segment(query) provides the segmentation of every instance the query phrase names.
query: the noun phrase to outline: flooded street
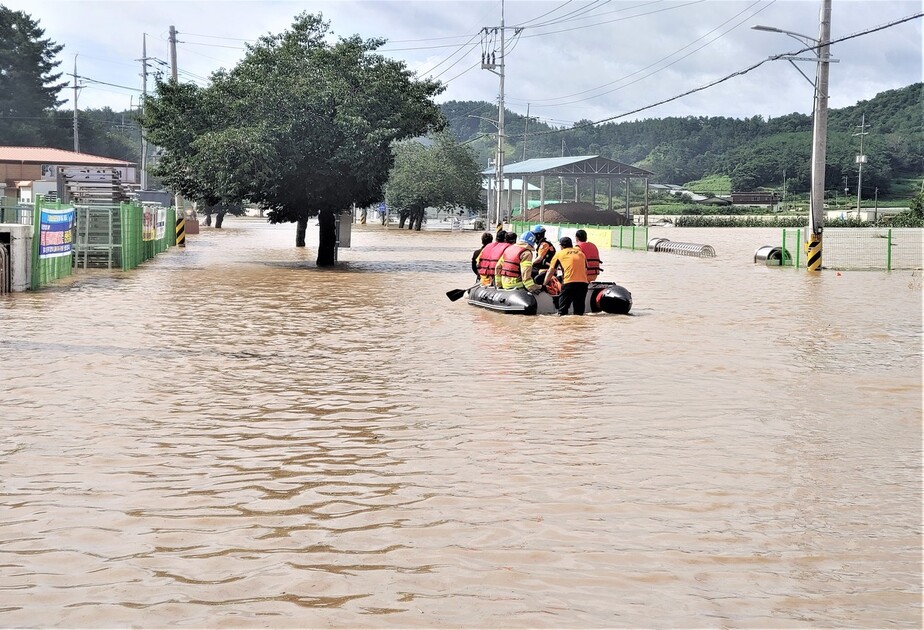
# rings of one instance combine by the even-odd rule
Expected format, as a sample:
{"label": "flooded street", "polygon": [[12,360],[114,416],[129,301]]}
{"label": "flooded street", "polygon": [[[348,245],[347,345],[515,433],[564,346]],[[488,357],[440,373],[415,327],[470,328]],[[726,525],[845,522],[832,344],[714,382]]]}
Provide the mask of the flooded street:
{"label": "flooded street", "polygon": [[448,301],[445,291],[474,284],[469,264],[479,233],[421,232],[354,225],[353,244],[333,271],[315,268],[317,228],[309,225],[309,248],[294,249],[294,228],[229,217],[223,230],[209,229],[131,272],[83,271],[49,289],[0,298],[0,515],[0,627],[464,627],[801,627],[921,627],[922,272],[810,272],[753,265],[756,248],[781,242],[778,229],[651,229],[650,235],[713,245],[715,260],[601,248],[605,279],[625,285],[635,297],[631,316],[516,317]]}

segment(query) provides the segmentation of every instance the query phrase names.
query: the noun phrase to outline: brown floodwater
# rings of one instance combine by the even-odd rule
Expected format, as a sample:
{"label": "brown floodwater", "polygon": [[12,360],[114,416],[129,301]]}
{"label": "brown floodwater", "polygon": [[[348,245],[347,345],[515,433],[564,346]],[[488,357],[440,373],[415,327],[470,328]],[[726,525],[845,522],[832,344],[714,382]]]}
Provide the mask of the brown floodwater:
{"label": "brown floodwater", "polygon": [[316,269],[312,226],[307,250],[294,249],[294,227],[233,218],[130,272],[83,271],[49,289],[0,298],[0,627],[515,627],[865,627],[920,627],[922,584],[922,272],[807,272],[754,265],[753,251],[781,239],[774,229],[653,229],[650,234],[713,245],[716,259],[603,249],[604,275],[632,290],[632,316],[522,317],[498,314],[446,299],[445,291],[472,285],[469,259],[479,234],[357,227],[337,269]]}

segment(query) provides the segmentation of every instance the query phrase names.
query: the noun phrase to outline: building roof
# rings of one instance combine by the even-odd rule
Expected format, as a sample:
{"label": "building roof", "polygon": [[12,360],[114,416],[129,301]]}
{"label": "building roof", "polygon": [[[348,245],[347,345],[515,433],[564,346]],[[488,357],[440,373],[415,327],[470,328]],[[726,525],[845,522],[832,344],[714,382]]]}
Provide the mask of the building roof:
{"label": "building roof", "polygon": [[[601,177],[614,176],[623,176],[646,177],[653,175],[652,172],[596,155],[561,157],[553,158],[535,158],[503,166],[504,176],[520,175],[587,176],[593,175]],[[483,175],[492,176],[496,169],[490,168],[482,171]]]}
{"label": "building roof", "polygon": [[57,164],[99,166],[134,166],[135,163],[118,159],[51,148],[8,146],[0,146],[0,162],[32,163],[37,164]]}

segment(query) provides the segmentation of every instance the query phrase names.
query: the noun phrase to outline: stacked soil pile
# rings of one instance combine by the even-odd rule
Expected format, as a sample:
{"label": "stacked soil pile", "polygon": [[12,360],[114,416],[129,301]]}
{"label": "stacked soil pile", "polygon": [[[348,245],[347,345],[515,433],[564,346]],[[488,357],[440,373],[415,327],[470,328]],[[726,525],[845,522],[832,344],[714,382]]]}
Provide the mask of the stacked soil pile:
{"label": "stacked soil pile", "polygon": [[[595,225],[606,226],[630,225],[630,221],[621,213],[625,210],[610,210],[602,209],[589,202],[568,202],[570,203],[547,204],[542,208],[542,222],[553,224],[577,224],[591,226]],[[533,208],[527,211],[525,221],[529,223],[539,223],[540,208]]]}

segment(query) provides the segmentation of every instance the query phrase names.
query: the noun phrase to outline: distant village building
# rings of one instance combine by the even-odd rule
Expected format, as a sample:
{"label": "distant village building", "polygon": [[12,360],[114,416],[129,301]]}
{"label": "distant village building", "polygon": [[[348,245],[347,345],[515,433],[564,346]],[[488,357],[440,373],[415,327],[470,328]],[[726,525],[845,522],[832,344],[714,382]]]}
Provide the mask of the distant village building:
{"label": "distant village building", "polygon": [[732,202],[734,205],[749,206],[769,206],[773,207],[778,206],[781,200],[780,195],[775,192],[765,192],[761,191],[749,192],[736,192],[732,191]]}

